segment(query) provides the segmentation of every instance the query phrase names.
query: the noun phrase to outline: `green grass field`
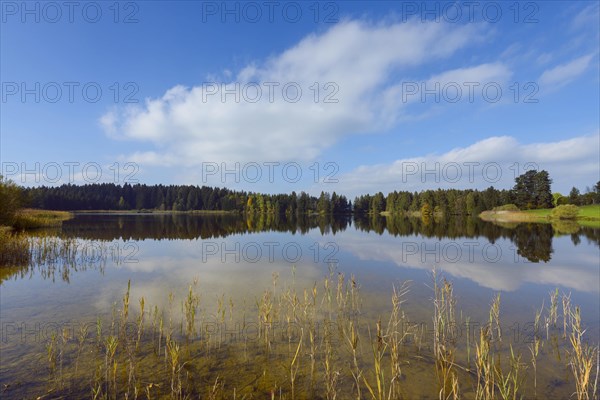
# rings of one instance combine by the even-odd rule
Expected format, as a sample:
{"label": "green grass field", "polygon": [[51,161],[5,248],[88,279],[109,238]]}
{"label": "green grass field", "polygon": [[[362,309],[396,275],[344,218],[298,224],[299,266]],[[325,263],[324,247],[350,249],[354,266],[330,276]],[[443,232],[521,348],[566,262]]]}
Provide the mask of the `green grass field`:
{"label": "green grass field", "polygon": [[[589,205],[585,206],[580,206],[579,209],[578,219],[583,218],[596,219],[600,219],[600,205]],[[537,209],[535,210],[524,210],[524,212],[542,217],[549,216],[553,209]]]}
{"label": "green grass field", "polygon": [[584,206],[580,207],[579,216],[578,214],[579,218],[583,218],[600,219],[600,204],[598,205],[592,205]]}

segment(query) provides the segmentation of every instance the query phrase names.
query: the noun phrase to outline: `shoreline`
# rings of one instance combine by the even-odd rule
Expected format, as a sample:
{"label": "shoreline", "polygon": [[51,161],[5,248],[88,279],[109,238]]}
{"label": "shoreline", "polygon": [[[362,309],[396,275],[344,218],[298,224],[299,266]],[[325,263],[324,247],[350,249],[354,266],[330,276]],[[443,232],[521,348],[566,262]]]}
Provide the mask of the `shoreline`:
{"label": "shoreline", "polygon": [[547,223],[551,222],[551,218],[544,216],[536,215],[521,211],[484,211],[479,214],[479,218],[487,222],[499,222],[503,223],[518,222],[526,222]]}
{"label": "shoreline", "polygon": [[[586,226],[600,228],[600,206],[584,206],[580,207],[579,215],[574,219],[566,219],[552,218],[551,213],[552,209],[547,209],[520,211],[484,211],[479,214],[479,218],[487,222],[504,223],[555,223],[560,221],[564,222],[569,221],[576,223],[582,226]],[[589,214],[596,212],[594,211],[598,210],[598,216]]]}
{"label": "shoreline", "polygon": [[74,214],[102,215],[106,214],[117,215],[166,215],[177,214],[216,215],[239,214],[239,211],[215,210],[202,210],[180,211],[152,210],[75,210],[70,212]]}

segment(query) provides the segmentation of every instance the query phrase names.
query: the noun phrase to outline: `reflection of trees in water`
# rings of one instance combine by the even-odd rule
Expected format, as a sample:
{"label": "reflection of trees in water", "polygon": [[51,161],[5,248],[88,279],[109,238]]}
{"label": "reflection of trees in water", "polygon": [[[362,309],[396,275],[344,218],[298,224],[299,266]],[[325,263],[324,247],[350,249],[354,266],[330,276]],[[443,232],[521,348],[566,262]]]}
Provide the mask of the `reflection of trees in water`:
{"label": "reflection of trees in water", "polygon": [[600,229],[596,228],[586,227],[581,227],[577,233],[571,233],[571,239],[574,245],[578,245],[581,241],[582,237],[587,239],[588,243],[598,245],[600,248]]}
{"label": "reflection of trees in water", "polygon": [[81,215],[63,224],[62,234],[71,237],[100,240],[136,240],[153,239],[157,240],[168,239],[203,239],[225,237],[234,234],[271,231],[297,233],[305,234],[318,227],[322,234],[339,232],[345,230],[351,222],[349,217],[337,218],[330,216],[304,216],[287,218],[283,216],[268,214],[259,214],[242,216],[230,214],[206,215],[174,214],[153,214],[149,215]]}
{"label": "reflection of trees in water", "polygon": [[600,245],[600,229],[581,226],[573,223],[545,224],[516,224],[511,227],[501,226],[483,221],[479,218],[463,217],[456,217],[437,219],[430,219],[395,217],[381,217],[355,216],[355,224],[362,231],[373,231],[382,235],[383,231],[382,225],[392,236],[413,236],[418,235],[430,238],[446,239],[469,238],[486,238],[491,244],[501,238],[510,240],[516,245],[519,255],[532,262],[548,262],[553,252],[552,241],[554,236],[569,234],[574,245],[578,245],[582,238],[587,238],[590,244]]}
{"label": "reflection of trees in water", "polygon": [[517,253],[521,256],[526,258],[532,262],[546,262],[550,261],[553,250],[552,246],[553,230],[551,225],[547,224],[533,224],[521,224],[514,229],[515,234],[513,238],[513,241],[517,247]]}
{"label": "reflection of trees in water", "polygon": [[574,234],[579,232],[580,226],[576,221],[570,220],[563,220],[559,219],[552,222],[552,227],[555,233],[560,234]]}
{"label": "reflection of trees in water", "polygon": [[368,216],[355,216],[355,224],[360,230],[367,231],[374,231],[381,234],[386,230],[393,236],[411,236],[418,235],[430,238],[436,238],[441,239],[446,238],[453,239],[463,237],[471,237],[471,238],[483,236],[487,238],[491,241],[501,237],[505,237],[510,238],[509,230],[492,224],[486,223],[477,218],[459,217],[437,219],[433,218],[408,218],[397,216],[392,217]]}
{"label": "reflection of trees in water", "polygon": [[426,220],[419,218],[407,218],[399,216],[361,215],[337,217],[312,215],[313,216],[290,217],[268,214],[260,214],[243,216],[226,214],[213,215],[161,214],[159,215],[82,215],[63,224],[62,235],[98,240],[188,239],[224,237],[234,234],[273,231],[305,234],[313,229],[318,229],[321,234],[333,234],[346,229],[354,223],[356,229],[383,235],[386,231],[393,236],[419,236],[442,239],[473,238],[484,238],[492,243],[501,238],[511,240],[518,249],[518,254],[533,262],[550,261],[552,252],[552,239],[555,235],[570,234],[575,246],[584,238],[600,247],[600,229],[577,226],[568,223],[550,224],[523,223],[512,227],[501,226],[470,217],[430,218]]}
{"label": "reflection of trees in water", "polygon": [[[532,262],[548,262],[553,252],[552,241],[555,236],[569,235],[573,244],[577,246],[585,238],[589,244],[600,246],[600,229],[566,224],[546,224],[524,223],[513,226],[501,226],[470,217],[432,218],[425,220],[420,218],[386,217],[379,215],[360,215],[339,217],[314,215],[289,218],[268,214],[245,216],[228,214],[210,215],[166,214],[138,215],[80,215],[73,219],[64,222],[62,227],[47,231],[32,231],[31,235],[41,241],[56,240],[45,249],[61,249],[75,238],[83,240],[66,260],[59,255],[49,257],[48,252],[44,250],[45,258],[34,257],[30,264],[0,269],[0,283],[8,279],[24,278],[38,272],[45,279],[60,279],[69,282],[70,272],[95,268],[103,272],[105,261],[124,262],[123,257],[131,253],[114,250],[111,241],[117,240],[207,239],[247,233],[272,231],[304,234],[317,228],[321,234],[335,234],[354,225],[357,230],[382,235],[386,233],[395,236],[419,236],[438,239],[483,238],[492,243],[501,238],[511,240],[517,248],[517,254]],[[86,240],[92,242],[86,246]]]}

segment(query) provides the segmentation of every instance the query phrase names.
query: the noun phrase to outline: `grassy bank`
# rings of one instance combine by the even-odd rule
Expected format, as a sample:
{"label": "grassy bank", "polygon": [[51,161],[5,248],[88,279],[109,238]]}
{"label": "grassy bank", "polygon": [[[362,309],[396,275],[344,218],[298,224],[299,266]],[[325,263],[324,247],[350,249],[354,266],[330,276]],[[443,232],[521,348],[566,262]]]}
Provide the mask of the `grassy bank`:
{"label": "grassy bank", "polygon": [[18,211],[15,217],[14,228],[18,230],[43,228],[46,227],[56,227],[61,225],[63,221],[70,219],[74,216],[72,213],[64,211],[57,211],[33,209],[23,209]]}
{"label": "grassy bank", "polygon": [[[553,209],[538,209],[536,210],[514,211],[485,211],[480,214],[480,218],[486,221],[502,223],[523,222],[529,222],[550,223],[557,220],[551,214]],[[579,212],[575,221],[581,225],[597,228],[600,228],[600,205],[579,206]]]}
{"label": "grassy bank", "polygon": [[72,213],[61,211],[54,211],[31,209],[23,209],[16,212],[13,219],[12,226],[0,226],[0,267],[16,267],[26,265],[29,261],[31,257],[29,241],[23,230],[62,226],[62,222],[73,217]]}

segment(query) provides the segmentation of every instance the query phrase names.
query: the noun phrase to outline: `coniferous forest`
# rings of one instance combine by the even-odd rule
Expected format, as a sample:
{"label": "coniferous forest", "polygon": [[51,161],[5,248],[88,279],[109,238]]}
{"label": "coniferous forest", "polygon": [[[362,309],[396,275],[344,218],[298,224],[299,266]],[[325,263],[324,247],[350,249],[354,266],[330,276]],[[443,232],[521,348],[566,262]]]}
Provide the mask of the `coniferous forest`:
{"label": "coniferous forest", "polygon": [[[335,193],[322,192],[318,198],[305,192],[286,194],[262,194],[207,186],[177,185],[113,184],[65,185],[53,187],[24,188],[25,203],[28,207],[58,210],[108,210],[219,211],[297,215],[316,213],[320,214],[377,213],[386,212],[396,214],[418,212],[425,214],[441,213],[447,215],[475,215],[501,205],[514,204],[521,209],[550,208],[554,206],[550,175],[545,171],[529,171],[516,178],[514,187],[510,190],[491,187],[481,191],[477,190],[440,189],[417,192],[394,191],[385,195],[381,192],[371,195],[361,195],[350,201],[345,196]],[[599,203],[598,183],[592,192],[559,198],[578,205]]]}

